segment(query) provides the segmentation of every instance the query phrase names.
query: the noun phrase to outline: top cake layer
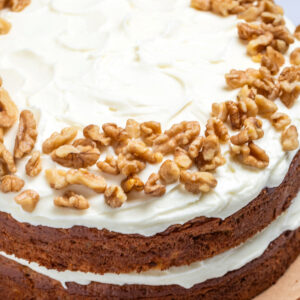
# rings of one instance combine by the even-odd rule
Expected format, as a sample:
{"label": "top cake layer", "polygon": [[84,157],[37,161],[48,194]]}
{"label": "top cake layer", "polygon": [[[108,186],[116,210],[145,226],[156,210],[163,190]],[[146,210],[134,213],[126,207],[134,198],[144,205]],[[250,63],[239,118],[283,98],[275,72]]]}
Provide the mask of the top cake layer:
{"label": "top cake layer", "polygon": [[[55,0],[51,1],[33,0],[31,5],[20,14],[2,13],[13,25],[11,32],[0,39],[0,70],[5,86],[20,109],[31,109],[38,120],[38,138],[36,149],[41,151],[43,142],[55,131],[59,131],[66,126],[76,126],[82,128],[90,124],[101,124],[112,121],[123,127],[128,119],[133,118],[140,122],[153,120],[161,123],[164,130],[181,121],[199,121],[203,130],[210,116],[212,103],[236,98],[238,91],[227,89],[224,75],[233,69],[259,68],[246,53],[245,45],[238,39],[235,16],[225,18],[191,9],[189,0],[151,0],[101,0],[79,1]],[[246,205],[259,194],[262,188],[280,185],[296,152],[283,152],[280,140],[281,133],[275,130],[268,120],[263,120],[264,137],[256,142],[269,155],[269,166],[263,170],[251,169],[230,159],[228,143],[222,147],[222,152],[228,163],[217,169],[215,176],[219,184],[209,194],[195,195],[186,191],[179,182],[168,186],[165,196],[157,198],[146,196],[142,193],[131,194],[130,199],[120,208],[114,210],[105,204],[103,195],[89,192],[81,187],[75,189],[89,195],[90,208],[84,211],[54,207],[53,198],[62,193],[53,190],[46,181],[43,173],[33,180],[25,176],[25,160],[18,163],[18,175],[26,180],[26,187],[37,191],[41,198],[35,210],[29,214],[25,212],[11,199],[11,195],[4,196],[1,210],[10,213],[18,220],[40,225],[63,228],[79,225],[108,229],[116,232],[152,235],[174,224],[183,223],[199,216],[227,217]],[[297,101],[291,110],[277,100],[278,111],[287,113],[296,127],[300,128],[299,117],[300,105]],[[148,165],[140,176],[145,183],[151,173],[158,171],[160,165]],[[13,149],[17,125],[8,134],[5,141],[9,149]],[[43,169],[58,167],[48,155],[43,156]],[[109,183],[120,183],[123,176],[104,176]],[[103,152],[101,160],[106,158]],[[93,166],[94,172],[100,172]]]}

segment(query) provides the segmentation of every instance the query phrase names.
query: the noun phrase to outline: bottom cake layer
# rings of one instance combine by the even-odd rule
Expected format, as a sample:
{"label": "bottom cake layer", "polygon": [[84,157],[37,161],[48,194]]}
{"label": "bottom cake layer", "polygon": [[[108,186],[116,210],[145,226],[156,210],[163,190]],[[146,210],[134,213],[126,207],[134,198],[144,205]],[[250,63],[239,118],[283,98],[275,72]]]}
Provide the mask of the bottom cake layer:
{"label": "bottom cake layer", "polygon": [[61,284],[61,283],[46,276],[38,273],[18,263],[3,256],[0,256],[0,298],[3,299],[208,299],[222,299],[227,300],[237,299],[242,300],[251,299],[265,290],[277,281],[289,266],[297,257],[300,253],[300,227],[296,230],[292,231],[287,231],[269,245],[268,249],[259,257],[238,270],[233,271],[220,278],[212,279],[188,289],[176,285],[160,286],[132,285],[125,285],[121,286],[109,284],[103,284],[94,282],[87,285],[80,285],[72,282],[66,283],[66,289]]}

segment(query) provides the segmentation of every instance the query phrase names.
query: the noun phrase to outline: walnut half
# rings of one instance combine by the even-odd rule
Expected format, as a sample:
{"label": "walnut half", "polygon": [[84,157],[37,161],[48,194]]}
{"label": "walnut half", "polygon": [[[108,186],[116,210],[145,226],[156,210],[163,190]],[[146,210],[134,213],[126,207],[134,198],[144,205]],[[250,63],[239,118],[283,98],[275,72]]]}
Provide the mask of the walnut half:
{"label": "walnut half", "polygon": [[25,183],[22,179],[14,175],[7,175],[3,177],[2,176],[0,188],[3,193],[18,192],[24,187]]}
{"label": "walnut half", "polygon": [[54,204],[59,207],[63,207],[72,208],[80,210],[84,210],[89,208],[90,206],[88,200],[83,196],[71,191],[67,191],[63,196],[57,197],[54,200]]}
{"label": "walnut half", "polygon": [[32,212],[35,208],[40,198],[39,194],[36,192],[32,190],[25,190],[27,191],[23,191],[22,193],[15,197],[15,199],[16,203],[20,204],[24,210],[28,212]]}

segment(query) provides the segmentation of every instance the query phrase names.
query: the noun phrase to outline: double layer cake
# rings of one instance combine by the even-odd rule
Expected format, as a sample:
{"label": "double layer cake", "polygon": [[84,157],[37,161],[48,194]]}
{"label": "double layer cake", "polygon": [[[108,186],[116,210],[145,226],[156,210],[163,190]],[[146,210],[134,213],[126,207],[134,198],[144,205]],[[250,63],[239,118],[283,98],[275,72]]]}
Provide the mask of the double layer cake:
{"label": "double layer cake", "polygon": [[300,253],[300,157],[298,137],[300,126],[300,31],[284,17],[282,9],[270,0],[30,0],[2,0],[0,4],[0,73],[2,80],[0,91],[0,168],[1,179],[0,224],[0,299],[231,299],[252,299],[276,282]]}

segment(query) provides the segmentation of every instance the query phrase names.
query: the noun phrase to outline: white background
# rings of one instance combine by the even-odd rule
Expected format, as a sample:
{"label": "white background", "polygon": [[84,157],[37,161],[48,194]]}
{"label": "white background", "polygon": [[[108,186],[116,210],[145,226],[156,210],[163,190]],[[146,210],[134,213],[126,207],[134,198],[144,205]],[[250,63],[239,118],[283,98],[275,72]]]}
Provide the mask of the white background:
{"label": "white background", "polygon": [[275,2],[283,7],[284,7],[285,13],[294,23],[295,25],[299,25],[300,23],[300,0],[275,0]]}

